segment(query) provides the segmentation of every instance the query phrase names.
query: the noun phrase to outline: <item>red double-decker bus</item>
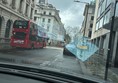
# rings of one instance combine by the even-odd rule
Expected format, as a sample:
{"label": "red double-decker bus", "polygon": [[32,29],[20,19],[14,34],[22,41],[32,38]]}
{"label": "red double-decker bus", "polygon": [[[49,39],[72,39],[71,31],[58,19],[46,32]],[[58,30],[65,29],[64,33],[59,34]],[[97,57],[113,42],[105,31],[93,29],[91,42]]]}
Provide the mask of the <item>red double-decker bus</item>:
{"label": "red double-decker bus", "polygon": [[10,45],[13,47],[28,48],[41,48],[46,47],[47,37],[46,30],[45,29],[30,21],[22,20],[16,20],[13,25],[12,36],[11,37],[11,41]]}

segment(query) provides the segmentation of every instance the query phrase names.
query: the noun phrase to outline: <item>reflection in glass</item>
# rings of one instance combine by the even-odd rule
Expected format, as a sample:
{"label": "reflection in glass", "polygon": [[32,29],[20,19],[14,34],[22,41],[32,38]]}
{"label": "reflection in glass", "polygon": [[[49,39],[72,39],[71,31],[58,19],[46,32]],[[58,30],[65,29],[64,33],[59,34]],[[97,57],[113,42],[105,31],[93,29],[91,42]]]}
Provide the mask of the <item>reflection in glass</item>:
{"label": "reflection in glass", "polygon": [[100,21],[99,27],[100,29],[103,25],[103,16]]}
{"label": "reflection in glass", "polygon": [[106,7],[106,0],[104,0],[102,4],[102,11],[103,13]]}
{"label": "reflection in glass", "polygon": [[98,16],[97,17],[101,16],[100,15],[101,9],[101,5],[98,9]]}
{"label": "reflection in glass", "polygon": [[96,25],[96,30],[98,30],[99,24],[99,22],[97,22]]}
{"label": "reflection in glass", "polygon": [[109,22],[110,18],[110,11],[108,11],[105,15],[104,21],[104,25]]}
{"label": "reflection in glass", "polygon": [[118,2],[116,5],[115,17],[118,17]]}
{"label": "reflection in glass", "polygon": [[112,0],[105,0],[107,1],[106,6],[107,8],[109,6]]}

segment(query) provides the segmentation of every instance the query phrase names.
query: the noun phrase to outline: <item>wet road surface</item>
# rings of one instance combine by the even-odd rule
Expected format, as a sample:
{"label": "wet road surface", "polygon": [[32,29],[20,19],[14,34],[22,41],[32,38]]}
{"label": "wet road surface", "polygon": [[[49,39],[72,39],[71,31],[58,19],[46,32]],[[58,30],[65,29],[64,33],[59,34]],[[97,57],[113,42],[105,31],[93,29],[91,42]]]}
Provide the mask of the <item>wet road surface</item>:
{"label": "wet road surface", "polygon": [[72,74],[83,74],[82,69],[81,69],[79,61],[78,62],[74,56],[63,55],[63,48],[51,47],[45,47],[47,48],[39,49],[35,49],[31,50],[25,49],[16,49],[8,50],[0,51],[0,62],[2,62],[13,63],[18,64],[33,65],[38,67],[42,67],[46,69],[54,70]]}

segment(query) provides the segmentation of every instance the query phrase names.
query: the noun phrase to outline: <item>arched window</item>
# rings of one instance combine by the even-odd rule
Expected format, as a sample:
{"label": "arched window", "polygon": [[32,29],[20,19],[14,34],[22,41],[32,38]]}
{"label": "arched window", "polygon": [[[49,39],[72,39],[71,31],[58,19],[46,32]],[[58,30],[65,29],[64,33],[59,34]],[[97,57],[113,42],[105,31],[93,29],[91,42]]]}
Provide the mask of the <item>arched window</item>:
{"label": "arched window", "polygon": [[1,33],[2,23],[2,17],[0,17],[0,31]]}
{"label": "arched window", "polygon": [[7,4],[8,3],[7,0],[2,0],[2,3]]}
{"label": "arched window", "polygon": [[22,12],[23,0],[20,0],[19,8],[19,12],[22,13]]}
{"label": "arched window", "polygon": [[6,26],[5,34],[5,38],[9,38],[11,25],[11,21],[9,20],[8,19]]}
{"label": "arched window", "polygon": [[14,10],[16,7],[16,0],[12,0],[12,1],[11,5]]}
{"label": "arched window", "polygon": [[4,17],[0,17],[0,34],[1,36],[1,32],[3,27],[5,23],[5,21]]}

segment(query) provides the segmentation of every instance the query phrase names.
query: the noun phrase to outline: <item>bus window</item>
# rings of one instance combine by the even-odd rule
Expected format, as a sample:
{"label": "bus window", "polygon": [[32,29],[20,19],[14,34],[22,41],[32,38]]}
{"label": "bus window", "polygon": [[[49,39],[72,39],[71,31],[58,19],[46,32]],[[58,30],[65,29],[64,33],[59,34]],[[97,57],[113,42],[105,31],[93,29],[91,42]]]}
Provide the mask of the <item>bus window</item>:
{"label": "bus window", "polygon": [[36,35],[38,30],[37,29],[37,25],[33,23],[31,23],[30,26],[30,35]]}
{"label": "bus window", "polygon": [[14,38],[24,40],[26,36],[26,33],[22,32],[14,32],[13,36]]}
{"label": "bus window", "polygon": [[30,23],[30,35],[32,35],[33,27],[33,23]]}
{"label": "bus window", "polygon": [[29,39],[32,41],[36,41],[36,39],[37,41],[36,36],[30,35]]}
{"label": "bus window", "polygon": [[42,42],[42,38],[40,36],[38,39],[39,42]]}
{"label": "bus window", "polygon": [[13,25],[13,28],[20,28],[27,29],[28,27],[28,21],[16,20]]}

